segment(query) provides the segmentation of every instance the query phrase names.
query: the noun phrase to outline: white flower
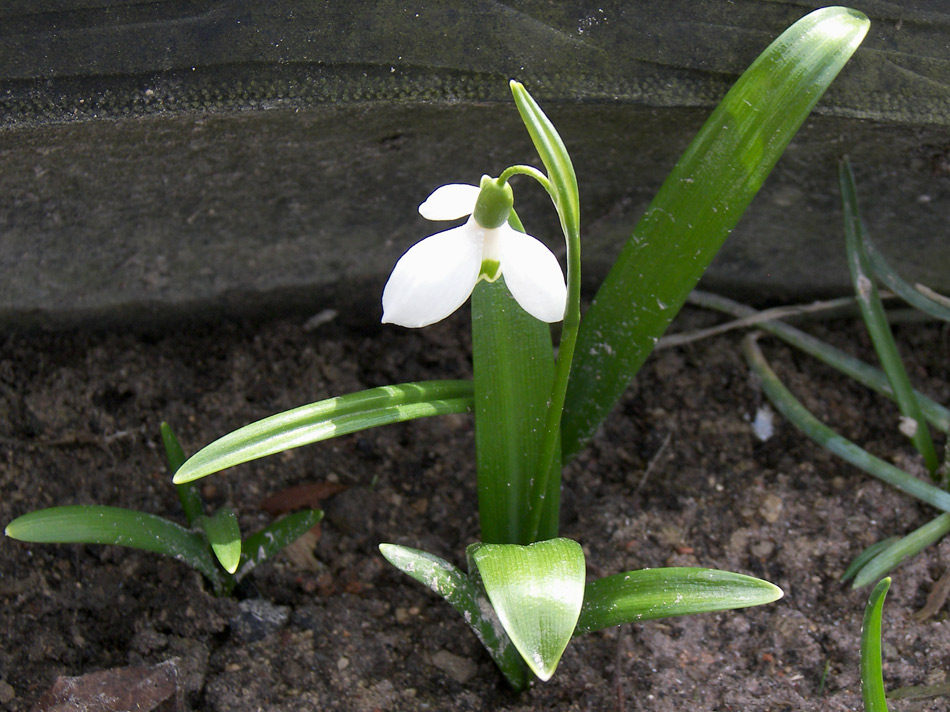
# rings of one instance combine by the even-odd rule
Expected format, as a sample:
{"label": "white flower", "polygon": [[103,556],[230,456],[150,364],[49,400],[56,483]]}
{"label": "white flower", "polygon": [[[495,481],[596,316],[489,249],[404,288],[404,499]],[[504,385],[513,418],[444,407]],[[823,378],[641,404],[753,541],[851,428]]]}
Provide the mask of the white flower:
{"label": "white flower", "polygon": [[[536,238],[512,229],[506,221],[511,208],[510,187],[500,186],[487,176],[480,187],[462,184],[444,185],[433,192],[419,208],[420,215],[429,220],[453,220],[470,216],[464,225],[430,236],[413,246],[398,261],[384,289],[382,322],[413,328],[426,326],[446,318],[465,302],[480,279],[493,281],[503,274],[509,290],[521,307],[535,318],[547,322],[563,320],[566,301],[566,288],[560,265],[552,252]],[[495,191],[488,213],[503,214],[498,227],[484,227],[475,220],[476,204],[482,191]],[[507,206],[498,202],[498,191],[507,191]]]}

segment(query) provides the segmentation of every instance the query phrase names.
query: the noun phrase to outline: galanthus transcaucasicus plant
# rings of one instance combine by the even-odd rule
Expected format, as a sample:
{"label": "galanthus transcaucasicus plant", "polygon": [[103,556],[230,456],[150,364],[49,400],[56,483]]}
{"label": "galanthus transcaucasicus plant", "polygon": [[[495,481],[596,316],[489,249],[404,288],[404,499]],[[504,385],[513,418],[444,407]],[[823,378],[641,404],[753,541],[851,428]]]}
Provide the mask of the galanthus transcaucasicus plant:
{"label": "galanthus transcaucasicus plant", "polygon": [[[768,47],[723,99],[656,195],[581,320],[580,295],[580,206],[574,165],[556,128],[520,82],[510,82],[516,107],[544,167],[514,165],[473,185],[450,184],[437,189],[419,208],[425,218],[437,220],[468,219],[464,224],[421,240],[398,261],[383,294],[384,322],[418,328],[448,317],[471,296],[474,379],[425,381],[383,386],[302,406],[241,428],[200,450],[177,470],[175,483],[185,483],[253,459],[371,427],[449,413],[475,414],[475,463],[481,540],[466,548],[467,572],[436,556],[410,547],[382,543],[381,552],[390,562],[446,599],[466,620],[513,687],[524,688],[533,675],[548,680],[572,636],[634,621],[759,605],[781,597],[778,587],[750,576],[703,568],[672,568],[630,571],[588,581],[582,544],[558,535],[561,467],[586,444],[630,382],[816,102],[863,39],[869,25],[863,14],[843,8],[825,8],[805,16]],[[512,178],[535,180],[549,196],[564,236],[566,278],[551,250],[525,232],[513,207]],[[553,348],[550,323],[562,321],[558,349]]]}

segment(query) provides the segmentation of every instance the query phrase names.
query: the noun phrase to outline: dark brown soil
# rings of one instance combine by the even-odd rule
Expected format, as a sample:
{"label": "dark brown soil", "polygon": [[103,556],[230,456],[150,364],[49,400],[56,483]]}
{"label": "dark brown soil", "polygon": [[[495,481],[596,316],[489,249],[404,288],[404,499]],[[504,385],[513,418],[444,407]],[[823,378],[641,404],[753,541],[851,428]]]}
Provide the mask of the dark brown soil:
{"label": "dark brown soil", "polygon": [[[562,533],[585,545],[591,577],[644,567],[699,564],[767,577],[787,592],[782,602],[761,608],[626,626],[579,639],[570,645],[554,678],[519,695],[511,692],[460,618],[440,599],[386,564],[375,549],[382,540],[421,547],[463,566],[464,547],[477,538],[471,417],[457,416],[419,421],[362,433],[254,463],[204,480],[202,490],[213,506],[233,505],[246,531],[268,521],[258,506],[265,496],[301,482],[340,481],[350,489],[330,500],[313,566],[303,567],[282,556],[259,567],[234,598],[214,598],[198,575],[174,560],[116,547],[23,544],[4,538],[0,544],[0,702],[5,710],[27,710],[58,676],[177,658],[190,708],[209,711],[294,710],[589,710],[600,711],[860,710],[859,633],[867,591],[854,592],[837,581],[844,568],[867,544],[925,523],[934,513],[824,453],[776,416],[775,436],[760,443],[749,422],[763,401],[742,360],[735,334],[657,353],[592,444],[566,471]],[[189,451],[248,421],[327,396],[391,382],[470,375],[465,317],[432,328],[355,330],[334,322],[306,332],[303,319],[159,335],[8,335],[0,348],[0,522],[46,505],[97,503],[136,508],[182,521],[179,505],[164,464],[158,433],[161,419],[169,420]],[[946,609],[924,623],[912,619],[946,567],[950,545],[943,542],[897,571],[885,608],[885,676],[888,688],[944,682],[950,667],[950,632]],[[913,460],[890,404],[783,346],[765,342],[770,358],[808,405],[847,435],[889,459]],[[941,402],[950,402],[949,332],[933,325],[901,329],[914,381]],[[855,324],[819,328],[821,335],[867,356],[867,341]],[[950,698],[892,703],[892,710],[948,710]],[[274,613],[271,627],[257,625],[254,610]],[[707,323],[709,316],[690,313],[684,323]]]}

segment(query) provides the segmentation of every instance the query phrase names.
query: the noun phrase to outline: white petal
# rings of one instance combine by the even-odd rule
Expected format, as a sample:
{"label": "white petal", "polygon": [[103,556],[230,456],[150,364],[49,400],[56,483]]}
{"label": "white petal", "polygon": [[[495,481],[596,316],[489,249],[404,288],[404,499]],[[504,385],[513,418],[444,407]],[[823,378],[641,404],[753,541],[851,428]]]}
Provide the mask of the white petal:
{"label": "white petal", "polygon": [[475,205],[480,189],[476,186],[464,184],[448,184],[437,188],[418,208],[420,213],[425,219],[434,221],[455,220],[469,215],[474,211]]}
{"label": "white petal", "polygon": [[563,320],[566,303],[566,287],[561,267],[553,253],[538,240],[505,225],[497,229],[504,232],[500,236],[502,274],[509,289],[520,306],[537,319],[550,323]]}
{"label": "white petal", "polygon": [[429,237],[416,244],[399,259],[384,289],[382,300],[383,308],[382,323],[392,323],[411,328],[423,327],[446,318],[463,304],[470,295],[477,280],[481,264],[482,231],[471,220],[464,225]]}

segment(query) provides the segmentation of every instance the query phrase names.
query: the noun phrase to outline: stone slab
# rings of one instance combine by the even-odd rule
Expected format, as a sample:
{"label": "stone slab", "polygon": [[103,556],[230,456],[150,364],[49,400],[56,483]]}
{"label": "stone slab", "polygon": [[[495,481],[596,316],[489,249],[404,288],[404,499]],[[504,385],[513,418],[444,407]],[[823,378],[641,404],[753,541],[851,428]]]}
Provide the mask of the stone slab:
{"label": "stone slab", "polygon": [[[475,182],[482,173],[537,159],[507,95],[507,77],[522,78],[558,125],[574,157],[581,186],[586,287],[593,288],[673,164],[716,101],[771,39],[815,5],[761,0],[612,2],[430,3],[410,11],[403,3],[113,2],[34,2],[23,13],[0,7],[0,323],[49,326],[145,322],[301,309],[332,309],[375,320],[382,285],[396,257],[434,228],[414,213],[431,188],[450,181]],[[945,225],[950,203],[950,12],[943,1],[860,3],[874,23],[867,41],[801,131],[706,277],[706,286],[757,299],[809,298],[847,290],[835,165],[839,155],[851,155],[867,222],[880,248],[907,277],[944,290],[950,288],[950,248]],[[523,181],[515,185],[519,210],[531,231],[557,247],[557,228],[539,190]]]}

